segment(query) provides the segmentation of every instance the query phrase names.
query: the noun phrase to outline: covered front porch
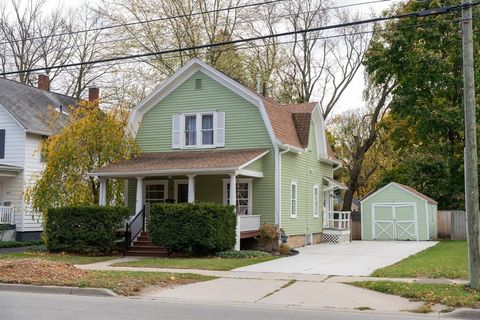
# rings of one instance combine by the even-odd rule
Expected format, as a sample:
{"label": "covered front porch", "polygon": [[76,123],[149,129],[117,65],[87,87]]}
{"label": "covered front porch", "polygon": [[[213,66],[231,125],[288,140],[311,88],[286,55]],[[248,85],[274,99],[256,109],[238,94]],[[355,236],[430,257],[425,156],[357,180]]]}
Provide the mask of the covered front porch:
{"label": "covered front porch", "polygon": [[143,210],[144,206],[156,203],[180,203],[209,202],[233,205],[236,209],[237,219],[237,239],[235,248],[240,249],[240,239],[257,236],[262,219],[261,214],[257,214],[254,202],[254,193],[264,176],[262,165],[255,162],[260,160],[269,151],[264,149],[252,149],[248,150],[240,150],[207,152],[203,151],[190,151],[144,154],[137,158],[117,164],[110,165],[91,174],[97,176],[100,182],[99,199],[99,205],[107,205],[107,186],[109,179],[122,179],[126,180],[125,205],[130,208],[132,219]]}

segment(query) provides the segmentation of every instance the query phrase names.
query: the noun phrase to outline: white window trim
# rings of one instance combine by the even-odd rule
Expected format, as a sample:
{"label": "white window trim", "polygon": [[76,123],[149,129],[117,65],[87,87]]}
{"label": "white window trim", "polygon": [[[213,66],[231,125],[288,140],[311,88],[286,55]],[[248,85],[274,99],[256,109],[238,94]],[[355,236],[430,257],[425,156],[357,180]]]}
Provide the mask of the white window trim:
{"label": "white window trim", "polygon": [[[297,218],[298,214],[298,185],[296,181],[291,181],[290,186],[290,217],[293,218]],[[293,208],[292,204],[293,200],[294,200],[295,200],[295,215],[293,212],[292,208]],[[292,186],[295,186],[295,199],[294,199],[293,198]]]}
{"label": "white window trim", "polygon": [[[236,183],[247,183],[248,185],[248,209],[249,215],[253,215],[252,209],[253,205],[253,187],[252,189],[253,183],[253,179],[251,178],[236,178]],[[224,205],[228,205],[228,197],[227,186],[230,182],[230,178],[226,178],[224,179],[223,180],[223,203]]]}
{"label": "white window trim", "polygon": [[[181,143],[182,149],[189,149],[210,148],[216,148],[216,134],[217,130],[216,125],[216,112],[212,111],[207,111],[205,112],[189,112],[181,114]],[[196,116],[196,145],[186,145],[185,140],[185,118],[188,116]],[[213,129],[213,144],[202,144],[202,115],[212,115],[213,117],[212,121]]]}
{"label": "white window trim", "polygon": [[312,193],[313,191],[312,197],[313,195],[312,203],[313,218],[319,218],[320,216],[320,192],[319,185],[314,183]]}
{"label": "white window trim", "polygon": [[146,189],[147,185],[163,185],[164,187],[164,194],[165,196],[164,201],[168,199],[169,199],[168,194],[168,180],[143,180],[143,203],[145,206],[146,202]]}

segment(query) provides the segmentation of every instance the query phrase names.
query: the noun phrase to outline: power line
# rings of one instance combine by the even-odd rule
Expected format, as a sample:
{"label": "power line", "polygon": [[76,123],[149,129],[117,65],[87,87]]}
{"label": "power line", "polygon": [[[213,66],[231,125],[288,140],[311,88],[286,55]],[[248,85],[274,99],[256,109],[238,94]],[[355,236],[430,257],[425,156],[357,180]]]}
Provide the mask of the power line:
{"label": "power line", "polygon": [[[47,70],[85,65],[89,65],[133,59],[172,53],[189,51],[216,47],[254,41],[287,36],[334,29],[379,22],[391,20],[418,17],[424,17],[434,15],[439,15],[462,9],[465,5],[455,5],[457,6],[452,6],[436,8],[409,13],[400,14],[386,17],[380,17],[363,20],[349,22],[318,27],[273,34],[254,37],[207,44],[159,51],[115,57],[96,60],[59,65],[47,67],[35,68],[24,70],[14,71],[1,73],[0,76],[2,76]],[[473,3],[472,5],[477,5],[480,3]]]}
{"label": "power line", "polygon": [[[24,41],[28,41],[44,39],[69,35],[99,31],[144,24],[175,19],[183,18],[206,14],[245,8],[264,5],[274,4],[285,1],[287,0],[272,0],[264,2],[247,4],[243,5],[203,11],[169,17],[165,17],[124,23],[116,24],[108,26],[92,28],[59,33],[22,39],[11,41],[6,41],[0,42],[0,45],[6,44],[10,44]],[[394,1],[396,0],[372,0],[368,1],[324,8],[323,11],[359,6],[377,3]]]}

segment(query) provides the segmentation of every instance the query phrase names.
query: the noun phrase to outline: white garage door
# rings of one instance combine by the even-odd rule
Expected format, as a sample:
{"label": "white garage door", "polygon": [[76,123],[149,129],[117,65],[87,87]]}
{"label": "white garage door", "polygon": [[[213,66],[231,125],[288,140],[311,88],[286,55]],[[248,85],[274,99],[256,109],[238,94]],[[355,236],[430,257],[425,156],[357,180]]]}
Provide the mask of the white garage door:
{"label": "white garage door", "polygon": [[417,221],[416,212],[416,203],[384,204],[374,203],[372,206],[372,224],[373,240],[418,240],[418,234],[416,222]]}

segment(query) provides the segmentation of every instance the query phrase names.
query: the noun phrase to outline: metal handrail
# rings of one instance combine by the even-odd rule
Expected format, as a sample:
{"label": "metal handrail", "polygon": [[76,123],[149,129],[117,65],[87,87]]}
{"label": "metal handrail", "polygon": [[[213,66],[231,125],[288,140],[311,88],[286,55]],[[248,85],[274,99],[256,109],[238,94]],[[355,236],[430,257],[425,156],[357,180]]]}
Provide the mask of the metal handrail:
{"label": "metal handrail", "polygon": [[[125,236],[125,247],[126,251],[128,250],[131,244],[137,237],[141,232],[145,230],[146,221],[145,208],[146,210],[145,205],[141,210],[126,223]],[[133,228],[131,228],[139,223],[141,223],[141,227],[139,228],[135,228],[139,230],[132,230]]]}

